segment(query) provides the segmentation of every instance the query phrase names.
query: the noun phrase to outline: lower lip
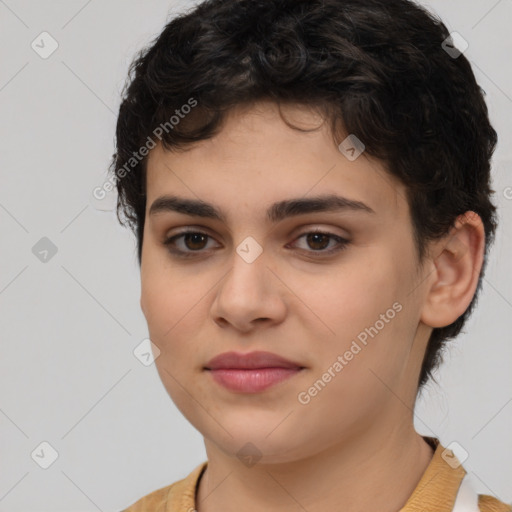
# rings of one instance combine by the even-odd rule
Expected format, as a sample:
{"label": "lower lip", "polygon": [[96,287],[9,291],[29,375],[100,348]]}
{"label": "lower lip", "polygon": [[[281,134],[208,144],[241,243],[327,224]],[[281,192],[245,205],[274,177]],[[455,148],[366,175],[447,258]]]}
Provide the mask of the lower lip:
{"label": "lower lip", "polygon": [[259,368],[257,369],[226,369],[208,370],[215,381],[229,390],[247,393],[256,393],[262,391],[287,379],[300,372],[301,368]]}

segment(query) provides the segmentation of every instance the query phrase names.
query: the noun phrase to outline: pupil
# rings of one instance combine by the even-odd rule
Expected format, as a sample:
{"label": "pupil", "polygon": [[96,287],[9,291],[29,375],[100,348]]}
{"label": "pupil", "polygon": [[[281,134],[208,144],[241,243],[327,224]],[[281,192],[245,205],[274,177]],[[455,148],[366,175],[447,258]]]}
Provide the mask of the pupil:
{"label": "pupil", "polygon": [[[185,237],[185,242],[188,248],[191,249],[198,249],[202,248],[201,243],[201,238],[204,243],[205,236],[201,234],[195,233],[197,234],[186,234]],[[194,246],[194,243],[198,241],[199,238],[199,243],[200,247]],[[192,238],[192,242],[191,244],[189,243]]]}
{"label": "pupil", "polygon": [[[312,243],[312,248],[321,249],[326,247],[328,243],[328,238],[326,235],[317,233],[313,233],[313,234],[308,235],[308,242],[311,246]],[[327,244],[321,244],[320,243],[321,247],[315,247],[315,243],[317,243],[318,242],[318,238],[323,239],[324,239],[324,243],[327,239]]]}

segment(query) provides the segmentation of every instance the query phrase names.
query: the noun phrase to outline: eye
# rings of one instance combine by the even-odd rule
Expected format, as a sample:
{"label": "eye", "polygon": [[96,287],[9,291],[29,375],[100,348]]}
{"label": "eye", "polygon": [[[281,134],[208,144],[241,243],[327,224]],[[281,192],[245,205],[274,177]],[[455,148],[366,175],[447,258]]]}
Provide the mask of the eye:
{"label": "eye", "polygon": [[[212,248],[208,246],[208,241],[213,239],[209,234],[199,231],[193,231],[189,230],[174,235],[166,239],[163,243],[168,249],[170,253],[178,257],[193,257],[202,253]],[[295,240],[299,240],[305,237],[306,243],[313,250],[300,248],[314,257],[320,257],[333,254],[346,248],[350,241],[332,233],[319,230],[314,230],[302,234]],[[325,250],[332,242],[335,242],[334,246],[329,249]]]}
{"label": "eye", "polygon": [[[207,243],[209,239],[213,239],[208,234],[198,231],[185,231],[167,238],[163,243],[167,247],[169,252],[179,257],[188,257],[195,256],[195,253],[205,252],[201,250],[206,248]],[[184,244],[176,244],[178,240]]]}
{"label": "eye", "polygon": [[[319,230],[314,230],[302,234],[295,240],[299,240],[305,237],[306,244],[313,250],[303,249],[315,257],[329,255],[340,251],[346,248],[349,243],[349,241],[339,236],[332,233]],[[334,246],[327,250],[323,250],[333,241],[335,242]]]}

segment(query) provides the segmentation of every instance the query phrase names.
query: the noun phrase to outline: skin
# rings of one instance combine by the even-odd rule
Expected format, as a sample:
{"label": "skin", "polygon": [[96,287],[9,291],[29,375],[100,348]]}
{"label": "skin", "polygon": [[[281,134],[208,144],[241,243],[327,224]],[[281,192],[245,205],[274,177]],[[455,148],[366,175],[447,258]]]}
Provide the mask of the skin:
{"label": "skin", "polygon": [[[219,135],[196,144],[184,152],[168,151],[157,145],[148,156],[146,214],[141,267],[141,307],[148,324],[150,338],[161,352],[155,363],[166,390],[185,417],[203,435],[209,464],[199,484],[196,509],[200,512],[227,511],[335,511],[342,502],[344,511],[398,511],[411,495],[431,459],[433,451],[413,427],[413,412],[421,363],[432,328],[448,325],[464,312],[474,296],[483,259],[484,231],[480,217],[470,212],[460,218],[449,236],[432,244],[424,267],[418,265],[405,189],[379,162],[364,153],[352,162],[342,154],[316,112],[294,105],[284,111],[291,124],[318,130],[303,133],[285,125],[274,103],[262,102],[232,110]],[[266,350],[301,363],[304,371],[258,394],[235,393],[219,386],[203,368],[213,356],[228,351]],[[266,208],[275,201],[333,193],[366,203],[376,214],[353,211],[307,213],[272,223],[265,217]],[[373,325],[396,302],[403,307],[308,404],[299,403],[298,394],[309,389],[365,329]],[[152,201],[165,193],[212,203],[225,212],[225,222],[168,211],[149,216]],[[195,254],[187,260],[171,254],[164,239],[188,227],[206,233],[212,238],[186,245],[183,236],[174,246]],[[350,240],[343,250],[327,256],[317,255],[337,245],[331,238],[309,243],[306,234],[317,228]],[[248,235],[254,238],[264,250],[253,263],[247,263],[235,250]],[[236,454],[249,441],[257,448],[262,458],[249,468]]]}

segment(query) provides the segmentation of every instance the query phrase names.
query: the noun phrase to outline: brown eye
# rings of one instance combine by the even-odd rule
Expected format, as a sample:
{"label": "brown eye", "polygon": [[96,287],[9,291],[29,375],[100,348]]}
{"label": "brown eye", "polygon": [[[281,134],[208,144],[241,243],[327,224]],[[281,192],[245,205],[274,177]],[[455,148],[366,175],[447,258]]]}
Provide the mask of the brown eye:
{"label": "brown eye", "polygon": [[320,250],[325,249],[328,245],[330,240],[329,236],[322,233],[307,233],[306,238],[307,242],[310,247],[316,250]]}
{"label": "brown eye", "polygon": [[[333,233],[318,231],[305,232],[296,239],[299,240],[305,238],[307,247],[298,247],[300,249],[315,257],[329,256],[346,248],[350,242],[347,240]],[[334,242],[334,247],[327,249],[332,242]]]}
{"label": "brown eye", "polygon": [[214,239],[206,233],[195,231],[185,231],[183,232],[172,236],[166,239],[163,243],[168,249],[169,252],[174,255],[180,257],[191,257],[205,253],[207,250],[208,241]]}
{"label": "brown eye", "polygon": [[207,240],[208,236],[201,233],[185,233],[183,239],[186,247],[192,250],[199,250],[204,248],[206,240]]}

